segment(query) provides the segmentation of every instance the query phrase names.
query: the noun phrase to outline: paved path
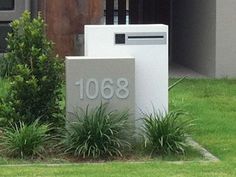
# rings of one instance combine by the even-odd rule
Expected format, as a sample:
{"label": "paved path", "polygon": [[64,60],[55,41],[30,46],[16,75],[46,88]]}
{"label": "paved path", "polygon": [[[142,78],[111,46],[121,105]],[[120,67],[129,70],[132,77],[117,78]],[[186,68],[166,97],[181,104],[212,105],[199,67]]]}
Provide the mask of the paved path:
{"label": "paved path", "polygon": [[187,78],[207,78],[207,77],[203,75],[188,68],[178,64],[172,63],[171,63],[169,67],[169,74],[170,78],[178,78],[187,76]]}

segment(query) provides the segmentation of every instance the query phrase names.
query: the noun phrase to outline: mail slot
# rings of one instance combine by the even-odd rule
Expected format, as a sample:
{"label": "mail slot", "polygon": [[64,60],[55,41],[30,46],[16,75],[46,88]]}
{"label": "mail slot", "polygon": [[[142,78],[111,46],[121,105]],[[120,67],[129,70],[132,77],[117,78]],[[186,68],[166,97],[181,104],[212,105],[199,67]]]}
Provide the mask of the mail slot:
{"label": "mail slot", "polygon": [[144,32],[140,33],[123,33],[115,34],[115,44],[136,45],[165,45],[167,42],[167,36],[166,32],[147,33]]}

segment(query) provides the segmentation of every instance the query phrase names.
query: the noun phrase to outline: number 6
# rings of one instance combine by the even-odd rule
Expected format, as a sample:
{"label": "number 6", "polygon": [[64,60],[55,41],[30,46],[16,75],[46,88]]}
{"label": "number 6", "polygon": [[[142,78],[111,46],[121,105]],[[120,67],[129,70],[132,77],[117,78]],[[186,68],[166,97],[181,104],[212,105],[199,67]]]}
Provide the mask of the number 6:
{"label": "number 6", "polygon": [[[113,97],[114,93],[113,83],[112,79],[108,78],[106,78],[102,81],[101,88],[101,94],[104,99],[111,99]],[[109,94],[106,94],[105,91],[108,90],[109,92]]]}

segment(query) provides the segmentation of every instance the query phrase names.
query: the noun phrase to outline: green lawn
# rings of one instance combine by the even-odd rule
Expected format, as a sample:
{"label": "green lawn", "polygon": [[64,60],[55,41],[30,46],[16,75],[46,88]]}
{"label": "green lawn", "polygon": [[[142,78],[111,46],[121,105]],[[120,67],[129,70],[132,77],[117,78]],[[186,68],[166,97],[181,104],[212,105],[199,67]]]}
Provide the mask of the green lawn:
{"label": "green lawn", "polygon": [[196,121],[196,129],[193,138],[205,147],[222,160],[232,161],[232,162],[236,161],[236,80],[187,80],[175,88],[171,91],[170,96],[170,104],[172,109],[180,108],[187,111]]}
{"label": "green lawn", "polygon": [[154,160],[152,162],[140,163],[129,163],[115,162],[96,164],[80,164],[55,166],[51,166],[35,164],[31,166],[0,166],[0,177],[7,177],[20,176],[24,177],[39,176],[47,177],[59,176],[64,177],[87,176],[108,177],[115,176],[113,177],[125,176],[129,177],[133,176],[137,177],[141,176],[146,177],[166,176],[181,177],[188,177],[197,176],[201,177],[216,176],[221,177],[236,176],[236,80],[186,80],[174,88],[170,93],[170,109],[181,109],[188,112],[190,117],[196,120],[195,123],[195,130],[193,134],[193,138],[215,155],[220,158],[221,162],[202,162],[198,160],[194,161],[187,161],[175,163],[166,161]]}
{"label": "green lawn", "polygon": [[0,174],[1,177],[11,177],[15,176],[28,177],[35,177],[33,176],[42,177],[52,177],[56,176],[65,177],[85,177],[89,176],[98,177],[155,177],[160,176],[167,177],[171,176],[172,177],[206,177],[210,176],[215,177],[222,177],[229,176],[236,177],[236,172],[232,170],[235,164],[228,164],[221,162],[216,164],[212,163],[196,163],[196,162],[180,164],[172,164],[165,162],[154,162],[152,163],[133,164],[121,163],[93,164],[82,164],[69,166],[67,165],[55,167],[42,166],[18,167],[1,167]]}

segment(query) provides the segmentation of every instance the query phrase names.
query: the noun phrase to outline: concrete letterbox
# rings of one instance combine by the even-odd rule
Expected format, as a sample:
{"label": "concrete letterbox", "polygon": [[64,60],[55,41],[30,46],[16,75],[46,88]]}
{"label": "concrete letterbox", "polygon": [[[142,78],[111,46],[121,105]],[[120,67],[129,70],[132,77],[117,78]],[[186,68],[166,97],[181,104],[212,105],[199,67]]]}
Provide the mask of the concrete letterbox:
{"label": "concrete letterbox", "polygon": [[132,122],[134,123],[135,92],[135,62],[134,58],[130,57],[114,57],[116,58],[108,57],[66,57],[66,105],[67,113],[74,112],[79,108],[86,109],[87,105],[91,108],[98,106],[102,103],[109,102],[109,108],[112,110],[116,110],[121,111],[128,110],[131,115]]}

